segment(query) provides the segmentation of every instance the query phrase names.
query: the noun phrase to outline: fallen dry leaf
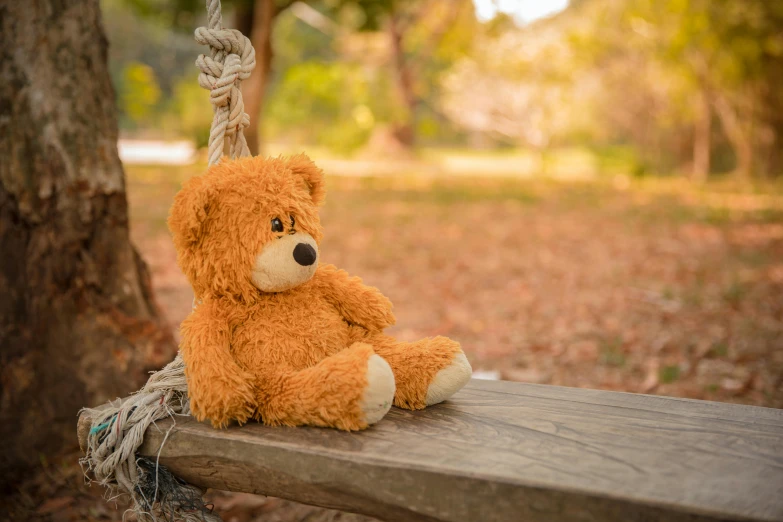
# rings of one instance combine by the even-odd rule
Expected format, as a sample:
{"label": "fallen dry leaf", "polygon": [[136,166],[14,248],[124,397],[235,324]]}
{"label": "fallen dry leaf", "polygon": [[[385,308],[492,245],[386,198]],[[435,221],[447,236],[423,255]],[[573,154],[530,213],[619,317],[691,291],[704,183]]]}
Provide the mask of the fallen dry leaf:
{"label": "fallen dry leaf", "polygon": [[74,503],[74,497],[58,497],[49,499],[44,502],[36,509],[36,513],[40,515],[44,515],[60,511]]}

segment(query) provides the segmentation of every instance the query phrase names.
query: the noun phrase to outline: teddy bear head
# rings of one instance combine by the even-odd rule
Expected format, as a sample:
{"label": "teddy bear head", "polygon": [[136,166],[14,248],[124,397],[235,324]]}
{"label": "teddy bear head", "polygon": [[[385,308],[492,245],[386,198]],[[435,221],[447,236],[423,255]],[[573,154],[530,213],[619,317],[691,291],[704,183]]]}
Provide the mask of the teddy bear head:
{"label": "teddy bear head", "polygon": [[177,252],[178,264],[188,278],[197,297],[220,296],[243,301],[252,301],[260,292],[279,292],[291,289],[309,280],[317,268],[318,246],[323,235],[317,210],[325,196],[323,172],[304,154],[286,158],[253,157],[222,161],[208,170],[204,175],[190,179],[176,196],[168,221]]}

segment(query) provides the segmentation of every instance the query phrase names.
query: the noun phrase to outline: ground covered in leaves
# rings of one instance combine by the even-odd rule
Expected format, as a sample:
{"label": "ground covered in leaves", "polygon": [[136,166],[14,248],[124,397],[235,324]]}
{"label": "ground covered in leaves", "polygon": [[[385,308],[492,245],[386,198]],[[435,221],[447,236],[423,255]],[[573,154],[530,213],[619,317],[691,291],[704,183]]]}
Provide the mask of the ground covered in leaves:
{"label": "ground covered in leaves", "polygon": [[[719,181],[699,188],[681,180],[614,177],[573,180],[470,176],[445,177],[402,172],[382,177],[328,177],[329,195],[321,216],[325,231],[321,257],[376,285],[394,301],[398,324],[389,332],[405,340],[444,334],[460,341],[473,366],[508,380],[649,393],[783,408],[783,186],[757,187]],[[192,295],[177,266],[164,220],[179,183],[197,169],[130,167],[127,172],[134,240],[151,268],[159,302],[174,327],[188,314]],[[60,520],[118,520],[123,512],[103,503],[98,488],[85,489],[77,467],[47,465],[49,476],[28,486],[29,502],[43,519]],[[212,500],[228,521],[360,520],[356,516],[302,506],[277,499],[216,493]]]}

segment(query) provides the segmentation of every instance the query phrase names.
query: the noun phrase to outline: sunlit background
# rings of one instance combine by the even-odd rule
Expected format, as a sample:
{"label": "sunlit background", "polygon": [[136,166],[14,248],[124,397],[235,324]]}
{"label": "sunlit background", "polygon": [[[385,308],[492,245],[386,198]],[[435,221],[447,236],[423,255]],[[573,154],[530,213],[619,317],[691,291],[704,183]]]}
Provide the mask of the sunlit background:
{"label": "sunlit background", "polygon": [[474,0],[475,11],[477,19],[482,22],[488,22],[492,20],[500,14],[510,16],[519,24],[523,24],[531,22],[537,19],[555,14],[566,8],[568,4],[568,0],[551,0],[531,1],[509,0]]}
{"label": "sunlit background", "polygon": [[[267,88],[243,92],[253,120],[248,139],[263,155],[307,151],[328,173],[330,196],[323,213],[326,259],[362,276],[393,298],[399,319],[393,333],[408,340],[439,333],[460,339],[479,376],[780,405],[783,358],[783,206],[781,195],[783,116],[783,6],[774,2],[687,0],[553,0],[549,1],[475,0],[277,2],[268,47],[252,14],[267,0],[224,2],[224,25],[242,29],[255,42],[258,70],[267,71]],[[104,0],[103,6],[121,125],[120,151],[127,168],[134,236],[152,267],[158,295],[175,327],[190,310],[190,289],[177,267],[164,222],[174,194],[185,178],[203,171],[212,112],[207,93],[196,84],[194,28],[204,22],[202,2],[193,0]]]}
{"label": "sunlit background", "polygon": [[[614,0],[546,1],[478,0],[402,2],[327,0],[316,2],[279,2],[271,27],[271,54],[258,49],[259,65],[268,79],[265,87],[244,94],[256,108],[251,138],[266,154],[308,148],[316,158],[398,158],[400,153],[438,151],[443,169],[453,164],[446,149],[494,151],[517,155],[519,162],[488,164],[487,169],[516,175],[542,173],[589,177],[607,169],[631,175],[682,176],[701,181],[712,175],[732,173],[744,177],[776,177],[781,170],[781,56],[783,48],[779,2]],[[193,28],[203,21],[201,2],[190,0],[105,0],[104,10],[111,47],[111,67],[121,113],[122,151],[125,161],[190,161],[193,149],[205,145],[212,116],[206,93],[197,87],[194,57],[201,51],[191,38]],[[226,23],[249,34],[264,28],[253,27],[253,2],[225,2]],[[186,140],[189,144],[130,143],[131,139]]]}

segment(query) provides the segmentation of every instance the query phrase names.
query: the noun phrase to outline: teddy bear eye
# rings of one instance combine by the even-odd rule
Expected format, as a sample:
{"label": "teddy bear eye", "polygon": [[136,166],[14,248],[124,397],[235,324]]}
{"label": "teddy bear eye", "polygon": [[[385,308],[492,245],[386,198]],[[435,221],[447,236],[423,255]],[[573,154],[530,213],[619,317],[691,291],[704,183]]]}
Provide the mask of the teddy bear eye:
{"label": "teddy bear eye", "polygon": [[291,228],[294,228],[296,223],[293,215],[288,216],[290,217],[291,224]]}
{"label": "teddy bear eye", "polygon": [[273,232],[283,232],[283,229],[284,230],[282,221],[278,218],[277,217],[271,220],[271,228]]}

